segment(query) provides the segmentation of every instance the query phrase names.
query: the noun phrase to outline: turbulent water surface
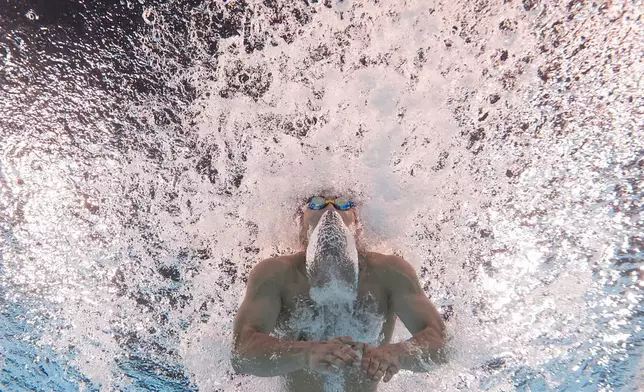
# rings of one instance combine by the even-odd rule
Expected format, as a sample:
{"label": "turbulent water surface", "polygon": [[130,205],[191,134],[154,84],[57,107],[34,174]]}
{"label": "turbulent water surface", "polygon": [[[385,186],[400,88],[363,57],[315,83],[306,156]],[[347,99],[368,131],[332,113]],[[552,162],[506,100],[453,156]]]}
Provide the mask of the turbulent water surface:
{"label": "turbulent water surface", "polygon": [[[235,374],[229,363],[232,321],[244,292],[248,271],[261,259],[298,250],[297,209],[303,199],[326,187],[353,193],[370,250],[401,255],[413,265],[427,294],[448,320],[449,362],[427,373],[400,372],[379,391],[635,391],[642,385],[644,336],[642,170],[644,166],[643,35],[643,1],[548,1],[530,0],[378,1],[174,0],[66,1],[6,0],[0,6],[0,390],[9,391],[276,391],[281,380]],[[403,325],[396,326],[394,342],[410,337]]]}

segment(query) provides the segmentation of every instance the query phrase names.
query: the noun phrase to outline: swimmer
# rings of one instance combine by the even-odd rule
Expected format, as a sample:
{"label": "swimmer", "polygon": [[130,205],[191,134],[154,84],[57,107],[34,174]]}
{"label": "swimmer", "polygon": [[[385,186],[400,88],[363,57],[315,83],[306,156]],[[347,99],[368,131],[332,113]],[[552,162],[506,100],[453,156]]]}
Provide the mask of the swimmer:
{"label": "swimmer", "polygon": [[[387,382],[401,369],[419,372],[431,371],[431,364],[444,361],[445,326],[439,313],[423,291],[413,267],[401,257],[366,251],[360,244],[357,206],[347,198],[328,198],[324,195],[311,198],[303,208],[301,219],[301,241],[304,249],[297,253],[260,261],[250,272],[244,299],[234,320],[232,366],[236,372],[265,377],[284,376],[287,390],[312,392],[329,390],[329,378],[340,377],[341,391],[375,391],[380,380]],[[397,316],[413,336],[409,340],[397,343],[390,342]],[[367,322],[367,315],[381,319],[380,323]],[[270,336],[276,330],[284,331],[281,337]],[[310,323],[299,322],[308,314]]]}

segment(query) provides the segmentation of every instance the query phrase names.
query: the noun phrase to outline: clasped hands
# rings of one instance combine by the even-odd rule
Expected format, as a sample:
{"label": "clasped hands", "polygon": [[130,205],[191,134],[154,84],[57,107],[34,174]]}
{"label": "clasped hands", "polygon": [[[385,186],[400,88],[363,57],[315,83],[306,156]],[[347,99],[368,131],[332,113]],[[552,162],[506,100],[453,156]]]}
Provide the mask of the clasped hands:
{"label": "clasped hands", "polygon": [[343,368],[353,367],[360,370],[365,377],[373,381],[378,381],[381,379],[387,383],[400,369],[400,364],[397,351],[395,345],[389,344],[377,347],[364,343],[355,341],[350,336],[337,337],[327,342],[318,343],[311,352],[307,360],[309,368],[314,371],[331,372],[338,372]]}

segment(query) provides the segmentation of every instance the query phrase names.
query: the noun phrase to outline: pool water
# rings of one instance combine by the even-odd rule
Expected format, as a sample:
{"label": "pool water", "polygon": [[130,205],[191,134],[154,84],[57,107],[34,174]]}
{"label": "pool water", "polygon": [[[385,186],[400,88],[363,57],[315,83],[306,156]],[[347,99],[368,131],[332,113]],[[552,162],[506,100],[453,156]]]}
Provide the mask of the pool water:
{"label": "pool water", "polygon": [[[235,374],[229,362],[233,319],[241,301],[249,271],[260,259],[298,251],[297,211],[302,199],[328,188],[354,195],[364,231],[361,239],[371,250],[400,255],[413,265],[425,291],[447,319],[449,362],[426,373],[400,372],[378,391],[636,391],[644,388],[643,211],[644,124],[642,107],[642,1],[375,1],[181,1],[115,0],[99,2],[11,0],[0,9],[0,391],[276,391],[283,380]],[[411,337],[398,321],[393,341]]]}

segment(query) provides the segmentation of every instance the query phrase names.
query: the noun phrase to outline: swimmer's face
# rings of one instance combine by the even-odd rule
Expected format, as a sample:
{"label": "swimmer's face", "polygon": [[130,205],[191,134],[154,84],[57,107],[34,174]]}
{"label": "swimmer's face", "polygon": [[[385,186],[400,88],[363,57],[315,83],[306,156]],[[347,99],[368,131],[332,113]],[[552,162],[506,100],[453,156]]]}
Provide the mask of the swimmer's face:
{"label": "swimmer's face", "polygon": [[303,221],[304,228],[303,226],[304,233],[308,233],[310,229],[311,230],[315,228],[323,214],[329,210],[335,210],[341,217],[345,225],[351,229],[355,228],[357,222],[357,218],[355,210],[355,207],[348,209],[350,210],[343,211],[335,208],[334,204],[328,204],[326,207],[320,210],[311,210],[308,205],[304,206]]}

